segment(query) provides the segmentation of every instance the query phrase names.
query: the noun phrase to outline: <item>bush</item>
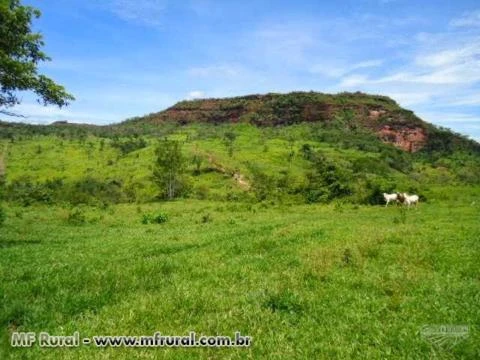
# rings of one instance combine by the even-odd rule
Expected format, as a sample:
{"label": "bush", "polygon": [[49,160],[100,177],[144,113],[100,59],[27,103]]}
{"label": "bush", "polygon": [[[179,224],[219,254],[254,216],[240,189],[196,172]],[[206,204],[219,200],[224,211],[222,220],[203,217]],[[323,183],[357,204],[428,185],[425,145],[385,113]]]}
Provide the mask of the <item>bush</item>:
{"label": "bush", "polygon": [[7,194],[6,198],[11,201],[19,202],[22,206],[28,206],[36,202],[50,204],[54,202],[59,190],[63,187],[63,183],[62,179],[47,180],[45,183],[35,182],[29,177],[25,176],[17,179],[8,184],[6,194]]}
{"label": "bush", "polygon": [[341,198],[352,194],[351,183],[354,177],[350,168],[350,163],[346,162],[342,163],[334,162],[320,154],[315,154],[312,161],[313,163],[312,169],[307,175],[307,183],[304,189],[304,196],[307,203],[330,201],[337,198]]}
{"label": "bush", "polygon": [[157,214],[143,214],[142,219],[142,224],[160,224],[164,223],[168,221],[168,215],[164,213],[159,213]]}
{"label": "bush", "polygon": [[251,187],[256,199],[260,202],[265,200],[273,196],[277,189],[276,186],[276,181],[274,177],[270,175],[263,171],[260,167],[255,164],[248,164],[249,169],[252,175],[252,180]]}
{"label": "bush", "polygon": [[207,214],[202,215],[201,222],[202,223],[207,223],[212,221],[213,220],[210,214],[207,213]]}
{"label": "bush", "polygon": [[65,184],[62,179],[58,179],[48,180],[44,182],[34,182],[30,177],[23,177],[15,180],[7,185],[6,198],[8,200],[17,202],[24,206],[28,206],[34,203],[40,203],[49,204],[65,202],[75,205],[82,204],[89,204],[93,205],[118,203],[126,200],[126,196],[122,191],[122,183],[116,179],[104,181],[88,177],[81,179],[72,184]]}
{"label": "bush", "polygon": [[364,195],[360,202],[364,204],[374,205],[378,205],[385,204],[385,200],[382,193],[389,193],[396,192],[394,183],[390,181],[379,176],[372,176],[368,178],[364,191]]}
{"label": "bush", "polygon": [[128,154],[129,153],[146,147],[147,146],[147,142],[142,138],[138,138],[136,139],[128,139],[124,141],[119,141],[121,140],[116,139],[112,142],[111,146],[120,150],[120,151],[123,156]]}
{"label": "bush", "polygon": [[109,180],[105,182],[89,177],[76,181],[66,192],[63,193],[62,199],[73,204],[92,204],[105,203],[109,204],[121,202],[126,199],[122,191],[122,183],[117,180]]}

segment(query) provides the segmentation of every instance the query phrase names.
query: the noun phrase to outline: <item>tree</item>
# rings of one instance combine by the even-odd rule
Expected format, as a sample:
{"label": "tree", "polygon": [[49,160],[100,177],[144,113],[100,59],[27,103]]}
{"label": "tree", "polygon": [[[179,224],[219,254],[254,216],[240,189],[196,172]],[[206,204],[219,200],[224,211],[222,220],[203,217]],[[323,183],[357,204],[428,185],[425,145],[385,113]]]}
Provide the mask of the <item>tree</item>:
{"label": "tree", "polygon": [[185,170],[185,166],[186,162],[181,150],[181,146],[180,142],[165,139],[159,142],[155,152],[157,157],[153,174],[155,183],[159,186],[164,196],[171,200],[180,194],[185,188],[185,182],[183,179],[183,174]]}
{"label": "tree", "polygon": [[0,0],[0,113],[15,115],[4,109],[21,103],[18,95],[18,91],[33,91],[38,97],[38,102],[44,105],[52,104],[61,107],[68,105],[74,98],[71,94],[67,93],[64,87],[57,84],[49,78],[38,73],[38,63],[51,60],[41,49],[44,45],[42,35],[31,31],[32,18],[39,18],[41,14],[39,10],[29,6],[22,6],[19,0]]}

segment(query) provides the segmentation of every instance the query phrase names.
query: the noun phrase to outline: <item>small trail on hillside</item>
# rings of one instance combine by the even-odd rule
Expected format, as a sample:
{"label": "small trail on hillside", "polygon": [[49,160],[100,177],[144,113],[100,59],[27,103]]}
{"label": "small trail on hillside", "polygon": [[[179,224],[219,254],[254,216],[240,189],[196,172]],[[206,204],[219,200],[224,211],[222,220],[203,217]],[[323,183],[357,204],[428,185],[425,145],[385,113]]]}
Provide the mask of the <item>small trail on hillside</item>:
{"label": "small trail on hillside", "polygon": [[249,182],[246,179],[244,175],[239,172],[235,170],[230,169],[219,162],[217,158],[213,155],[209,153],[207,157],[208,159],[209,165],[217,172],[231,176],[238,184],[241,188],[245,190],[249,190],[251,186]]}

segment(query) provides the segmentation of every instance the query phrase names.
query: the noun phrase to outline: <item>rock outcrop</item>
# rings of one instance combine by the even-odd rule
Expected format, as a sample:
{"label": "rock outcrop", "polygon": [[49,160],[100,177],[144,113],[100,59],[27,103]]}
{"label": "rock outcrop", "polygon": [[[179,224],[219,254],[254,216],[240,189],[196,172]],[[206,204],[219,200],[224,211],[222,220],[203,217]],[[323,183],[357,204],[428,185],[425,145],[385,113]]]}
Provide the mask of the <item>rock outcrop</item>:
{"label": "rock outcrop", "polygon": [[423,148],[427,140],[427,135],[425,129],[420,127],[400,127],[402,128],[386,125],[377,132],[381,140],[387,143],[390,143],[399,148],[405,151],[411,152],[415,152]]}
{"label": "rock outcrop", "polygon": [[312,92],[295,92],[287,94],[252,95],[232,98],[183,101],[164,111],[133,120],[157,124],[170,121],[184,125],[191,123],[200,122],[216,124],[227,123],[247,122],[260,126],[275,126],[290,125],[305,122],[322,122],[328,125],[337,122],[349,129],[367,128],[374,133],[383,141],[391,144],[405,151],[414,152],[420,150],[428,140],[427,129],[430,125],[421,120],[410,111],[403,109],[393,100],[384,96],[370,95],[362,93],[343,93],[334,95]]}

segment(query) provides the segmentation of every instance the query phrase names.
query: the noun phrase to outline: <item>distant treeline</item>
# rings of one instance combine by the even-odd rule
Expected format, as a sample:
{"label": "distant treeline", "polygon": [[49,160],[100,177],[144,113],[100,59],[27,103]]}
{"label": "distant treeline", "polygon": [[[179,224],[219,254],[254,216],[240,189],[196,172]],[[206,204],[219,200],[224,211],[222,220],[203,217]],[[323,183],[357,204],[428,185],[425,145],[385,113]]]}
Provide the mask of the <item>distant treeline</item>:
{"label": "distant treeline", "polygon": [[167,135],[173,131],[177,127],[173,124],[165,124],[165,126],[138,125],[134,126],[124,125],[120,124],[99,126],[86,124],[79,124],[63,122],[59,122],[48,125],[37,125],[31,124],[6,122],[0,121],[0,139],[6,139],[12,141],[17,141],[32,138],[36,136],[57,136],[64,139],[84,139],[89,136],[93,136],[105,138],[111,138],[128,137],[144,135],[161,136]]}

